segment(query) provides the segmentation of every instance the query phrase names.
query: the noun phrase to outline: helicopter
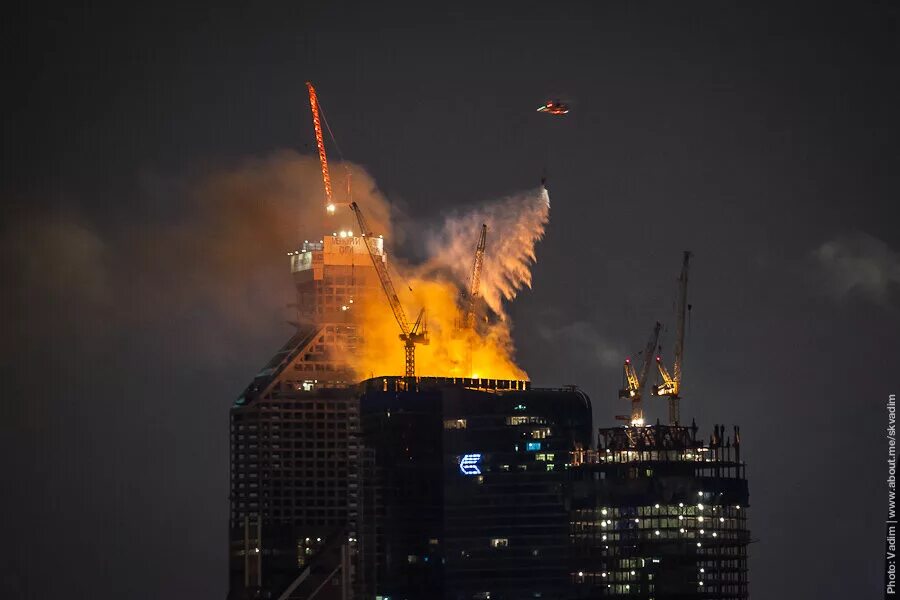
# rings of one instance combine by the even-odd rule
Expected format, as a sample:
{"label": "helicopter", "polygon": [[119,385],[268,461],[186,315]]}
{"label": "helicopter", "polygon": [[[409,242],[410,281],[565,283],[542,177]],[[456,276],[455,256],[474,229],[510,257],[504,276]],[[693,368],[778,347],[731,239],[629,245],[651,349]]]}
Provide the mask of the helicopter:
{"label": "helicopter", "polygon": [[569,113],[569,106],[558,99],[556,100],[551,100],[537,109],[537,112],[542,112],[556,116],[560,116]]}

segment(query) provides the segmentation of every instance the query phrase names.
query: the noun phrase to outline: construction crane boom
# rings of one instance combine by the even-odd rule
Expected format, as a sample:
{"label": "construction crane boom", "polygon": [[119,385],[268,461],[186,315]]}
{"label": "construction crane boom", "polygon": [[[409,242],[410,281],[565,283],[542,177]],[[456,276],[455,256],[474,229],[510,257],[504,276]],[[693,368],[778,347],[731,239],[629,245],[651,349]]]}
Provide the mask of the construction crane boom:
{"label": "construction crane boom", "polygon": [[658,343],[659,334],[661,329],[661,322],[656,322],[652,333],[644,350],[643,355],[644,358],[639,378],[639,382],[640,390],[642,391],[647,380],[652,362],[652,358],[651,357],[655,355],[655,351]]}
{"label": "construction crane boom", "polygon": [[407,317],[397,294],[385,263],[376,251],[374,237],[362,212],[357,203],[353,202],[351,208],[355,214],[369,254],[377,273],[382,287],[386,295],[394,315],[403,334],[408,335],[411,330]]}
{"label": "construction crane boom", "polygon": [[465,351],[463,365],[466,377],[475,377],[472,366],[473,360],[473,346],[475,342],[475,326],[476,302],[480,294],[480,280],[486,246],[487,224],[482,224],[479,238],[474,255],[473,264],[467,288],[463,294],[462,301],[463,306],[455,326],[455,335],[465,338]]}
{"label": "construction crane boom", "polygon": [[320,110],[317,95],[314,87],[310,81],[306,83],[308,89],[310,106],[311,108],[315,133],[317,148],[319,156],[325,192],[325,204],[327,212],[331,213],[335,213],[335,205],[333,199],[331,183],[320,117]]}
{"label": "construction crane boom", "polygon": [[687,306],[686,300],[687,296],[687,291],[689,267],[689,263],[692,253],[689,251],[684,251],[683,256],[683,263],[681,273],[679,279],[679,295],[678,316],[674,354],[673,376],[676,382],[680,384],[682,377],[683,356],[685,325],[685,321]]}
{"label": "construction crane boom", "polygon": [[480,278],[483,265],[486,244],[487,224],[482,224],[480,236],[475,252],[466,303],[466,309],[464,321],[464,326],[469,329],[474,329],[476,301],[480,294]]}
{"label": "construction crane boom", "polygon": [[679,404],[683,367],[684,335],[685,331],[685,319],[688,306],[686,300],[689,269],[689,262],[692,255],[691,251],[684,251],[682,268],[679,278],[679,293],[677,313],[677,321],[673,370],[671,375],[663,364],[661,358],[657,357],[657,365],[662,381],[660,385],[655,388],[656,395],[669,397],[669,420],[672,425],[677,424],[680,420],[680,408]]}
{"label": "construction crane boom", "polygon": [[409,378],[415,377],[415,344],[428,344],[426,316],[424,307],[420,312],[413,326],[411,327],[393,284],[385,262],[376,250],[373,234],[360,208],[356,202],[352,202],[350,207],[356,216],[365,245],[376,271],[395,318],[401,330],[400,339],[404,342],[406,355],[405,376]]}
{"label": "construction crane boom", "polygon": [[629,359],[625,359],[624,370],[625,388],[620,391],[620,398],[630,400],[632,405],[631,412],[631,425],[636,426],[644,425],[644,421],[641,401],[644,389],[650,369],[651,358],[654,354],[658,341],[661,325],[658,321],[643,352],[643,360],[639,375]]}

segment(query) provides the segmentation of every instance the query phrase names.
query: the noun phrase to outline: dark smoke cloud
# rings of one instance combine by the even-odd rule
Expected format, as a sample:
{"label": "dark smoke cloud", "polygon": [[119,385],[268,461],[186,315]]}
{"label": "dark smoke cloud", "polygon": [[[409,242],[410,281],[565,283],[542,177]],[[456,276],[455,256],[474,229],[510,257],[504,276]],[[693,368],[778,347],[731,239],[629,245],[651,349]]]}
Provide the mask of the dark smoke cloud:
{"label": "dark smoke cloud", "polygon": [[63,318],[65,314],[98,317],[114,305],[114,291],[108,268],[110,252],[108,245],[81,215],[70,211],[36,212],[22,213],[7,223],[0,236],[0,256],[6,290],[2,297],[2,310],[7,329],[4,338],[8,341],[0,346],[4,350],[13,349],[24,338],[49,335],[53,331],[60,333],[77,329],[80,322]]}
{"label": "dark smoke cloud", "polygon": [[[260,366],[291,333],[289,304],[294,300],[287,252],[326,230],[352,227],[352,213],[344,207],[334,218],[325,215],[318,161],[288,151],[187,177],[172,178],[148,177],[133,198],[104,198],[102,214],[33,206],[13,212],[7,208],[0,234],[0,267],[4,273],[0,307],[4,325],[0,341],[0,372],[4,401],[0,410],[0,470],[13,482],[4,497],[16,519],[0,519],[0,536],[25,541],[10,560],[0,560],[0,594],[3,598],[72,596],[169,597],[174,585],[184,597],[202,597],[222,581],[197,581],[197,573],[221,573],[223,554],[209,551],[209,540],[218,539],[227,518],[227,408]],[[387,234],[387,206],[367,174],[352,165],[354,197],[365,209],[373,226]],[[84,572],[118,574],[108,589],[89,592]]]}
{"label": "dark smoke cloud", "polygon": [[[11,328],[1,352],[15,352],[21,344],[54,335],[75,334],[83,346],[127,330],[168,330],[178,323],[177,335],[190,339],[189,345],[166,344],[189,351],[195,361],[221,360],[229,345],[267,335],[293,316],[288,306],[293,300],[286,252],[332,228],[351,228],[354,223],[351,211],[343,206],[336,217],[327,217],[323,209],[321,176],[317,159],[285,151],[263,159],[247,160],[232,168],[218,168],[172,189],[183,190],[174,217],[147,222],[101,227],[75,211],[29,210],[14,215],[0,233],[3,267],[9,285],[2,301],[3,312]],[[364,207],[372,226],[389,234],[388,207],[369,176],[359,166],[347,165],[352,173],[354,198]]]}

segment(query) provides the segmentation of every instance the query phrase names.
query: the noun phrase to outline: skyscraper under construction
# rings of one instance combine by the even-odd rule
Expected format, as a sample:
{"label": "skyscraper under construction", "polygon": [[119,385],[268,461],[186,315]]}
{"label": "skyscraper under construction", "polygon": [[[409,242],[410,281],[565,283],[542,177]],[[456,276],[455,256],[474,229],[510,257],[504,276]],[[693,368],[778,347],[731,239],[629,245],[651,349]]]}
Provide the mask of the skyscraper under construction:
{"label": "skyscraper under construction", "polygon": [[[455,343],[467,345],[466,361],[452,361],[446,344],[437,344],[437,377],[416,377],[415,345],[429,343],[423,309],[411,326],[388,273],[383,240],[371,232],[356,202],[350,204],[361,231],[340,231],[289,254],[296,291],[295,333],[245,388],[231,409],[231,503],[229,537],[229,600],[273,599],[462,600],[514,600],[533,598],[747,599],[748,492],[737,427],[732,438],[716,425],[707,444],[679,421],[689,251],[685,251],[679,288],[679,315],[672,375],[657,356],[661,382],[653,392],[669,401],[669,425],[646,425],[640,402],[661,327],[657,323],[639,370],[626,361],[623,397],[632,404],[627,426],[593,431],[591,401],[578,388],[538,389],[525,380],[458,377],[460,364],[470,364],[477,333],[474,310],[487,227],[482,224],[464,309],[454,320]],[[396,320],[405,350],[404,375],[372,354],[362,323],[378,328],[375,306],[383,303],[385,320]],[[317,137],[327,191],[328,177],[319,129]],[[359,373],[362,363],[380,373]],[[328,197],[328,213],[337,210]]]}
{"label": "skyscraper under construction", "polygon": [[[231,410],[230,600],[316,598],[514,600],[522,598],[744,599],[748,597],[748,491],[739,430],[715,426],[706,442],[695,425],[645,425],[641,419],[621,427],[600,429],[591,436],[591,401],[575,387],[556,390],[532,388],[528,381],[382,376],[359,383],[353,359],[365,342],[365,334],[351,317],[365,302],[383,302],[379,280],[364,241],[345,231],[316,242],[307,242],[289,257],[296,286],[296,332],[241,393]],[[380,237],[373,258],[386,261]],[[399,365],[385,365],[385,372],[399,372]]]}
{"label": "skyscraper under construction", "polygon": [[[362,544],[356,533],[361,487],[360,469],[366,464],[359,444],[359,404],[350,360],[360,344],[360,331],[351,318],[353,307],[381,293],[367,249],[361,239],[343,231],[318,242],[307,242],[289,257],[296,288],[296,332],[255,377],[232,406],[230,420],[231,451],[230,486],[230,599],[278,597],[293,584],[296,598],[311,592],[327,574],[312,572],[301,583],[296,580],[310,561],[334,558],[337,566],[348,562],[349,543]],[[371,240],[381,259],[385,261],[382,240]],[[349,587],[350,568],[338,570]]]}
{"label": "skyscraper under construction", "polygon": [[[624,427],[600,429],[594,439],[590,399],[574,386],[538,390],[522,379],[481,379],[473,373],[472,358],[480,339],[476,316],[488,225],[482,224],[461,311],[450,296],[437,303],[451,313],[451,339],[436,344],[434,377],[416,377],[416,346],[430,344],[424,306],[412,324],[389,275],[383,240],[374,234],[352,196],[348,169],[346,198],[333,196],[322,126],[324,118],[314,86],[307,83],[324,189],[324,210],[332,216],[346,203],[355,215],[358,233],[342,230],[289,254],[296,291],[296,332],[254,378],[231,408],[231,503],[229,537],[229,600],[273,599],[460,600],[513,600],[540,598],[747,599],[748,489],[737,427],[731,437],[718,425],[706,443],[679,421],[690,252],[684,252],[679,284],[677,329],[671,373],[657,355],[660,382],[652,392],[669,400],[669,425],[647,425],[641,403],[662,325],[656,324],[639,369],[626,359],[621,397],[632,405]],[[404,376],[384,360],[357,317],[382,302],[386,321],[393,314],[405,350]],[[536,226],[525,239],[540,240],[550,201],[543,187]],[[447,348],[463,346],[455,361]],[[366,321],[373,336],[378,318]],[[504,370],[518,378],[518,366]]]}

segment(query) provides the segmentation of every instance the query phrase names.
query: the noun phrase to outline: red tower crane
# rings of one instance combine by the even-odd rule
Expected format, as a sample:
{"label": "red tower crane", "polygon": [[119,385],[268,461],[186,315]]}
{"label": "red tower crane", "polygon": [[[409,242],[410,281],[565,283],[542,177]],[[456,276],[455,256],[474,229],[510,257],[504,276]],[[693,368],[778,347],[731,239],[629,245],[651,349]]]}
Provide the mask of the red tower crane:
{"label": "red tower crane", "polygon": [[321,124],[319,103],[315,89],[311,82],[305,82],[308,90],[318,153],[321,167],[325,194],[325,205],[326,211],[330,214],[334,214],[335,210],[335,205],[333,199],[331,183]]}

